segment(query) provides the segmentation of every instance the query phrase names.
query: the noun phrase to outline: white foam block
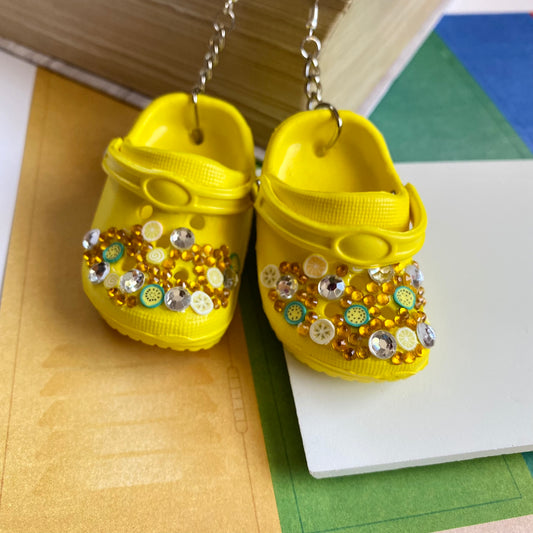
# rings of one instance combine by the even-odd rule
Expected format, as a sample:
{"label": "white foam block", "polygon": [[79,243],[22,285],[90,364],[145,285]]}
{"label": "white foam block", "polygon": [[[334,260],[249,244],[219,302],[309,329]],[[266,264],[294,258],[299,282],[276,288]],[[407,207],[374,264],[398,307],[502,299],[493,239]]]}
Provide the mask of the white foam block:
{"label": "white foam block", "polygon": [[365,384],[332,378],[311,370],[287,354],[287,363],[309,471],[318,478],[378,471],[533,450],[533,288],[533,160],[513,161],[404,164],[397,167],[402,180],[416,185],[426,207],[429,221],[425,246],[417,256],[426,278],[427,312],[438,336],[427,367],[415,376],[398,382]]}

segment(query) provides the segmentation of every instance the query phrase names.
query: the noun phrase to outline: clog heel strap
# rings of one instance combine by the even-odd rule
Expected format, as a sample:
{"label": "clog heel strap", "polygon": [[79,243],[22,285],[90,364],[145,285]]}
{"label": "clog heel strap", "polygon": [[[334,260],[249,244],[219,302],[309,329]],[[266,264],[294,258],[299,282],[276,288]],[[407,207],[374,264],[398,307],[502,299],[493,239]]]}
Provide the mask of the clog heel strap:
{"label": "clog heel strap", "polygon": [[119,138],[112,141],[105,154],[102,165],[106,173],[120,185],[144,199],[162,211],[172,213],[182,212],[210,214],[217,215],[242,213],[251,207],[250,189],[252,183],[249,176],[242,172],[230,169],[212,160],[197,154],[181,153],[174,153],[147,147],[137,147]]}
{"label": "clog heel strap", "polygon": [[[427,221],[425,209],[415,188],[409,184],[397,194],[385,193],[351,193],[335,196],[332,201],[340,213],[355,212],[363,223],[358,225],[355,219],[349,224],[331,224],[332,216],[327,217],[330,223],[321,222],[303,214],[301,192],[290,187],[274,177],[263,174],[261,181],[261,186],[257,194],[255,205],[257,211],[270,226],[284,239],[305,249],[312,250],[331,256],[361,268],[368,268],[402,262],[416,254],[423,246]],[[402,204],[401,194],[409,204],[410,227],[404,231],[397,231],[377,226],[365,213],[389,212],[391,221],[397,220],[398,216],[395,210],[395,204]],[[309,202],[324,205],[324,193],[315,193],[308,191],[305,195]],[[296,213],[287,204],[286,199],[297,196],[300,208]]]}

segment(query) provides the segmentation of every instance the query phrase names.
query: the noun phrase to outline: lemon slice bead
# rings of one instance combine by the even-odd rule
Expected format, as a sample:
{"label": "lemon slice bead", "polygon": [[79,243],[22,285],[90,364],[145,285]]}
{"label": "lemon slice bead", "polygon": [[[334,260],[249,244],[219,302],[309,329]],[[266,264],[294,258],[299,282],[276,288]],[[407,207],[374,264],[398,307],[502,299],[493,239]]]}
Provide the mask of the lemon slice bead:
{"label": "lemon slice bead", "polygon": [[213,288],[218,288],[222,286],[224,282],[224,276],[222,272],[216,267],[212,267],[207,270],[206,276],[208,281]]}
{"label": "lemon slice bead", "polygon": [[158,240],[162,236],[163,232],[163,226],[159,221],[152,220],[145,223],[142,228],[141,233],[145,241],[149,242],[153,242]]}
{"label": "lemon slice bead", "polygon": [[408,327],[402,327],[397,330],[395,337],[397,342],[400,347],[406,351],[411,351],[415,349],[418,343],[418,339],[416,334],[413,330]]}
{"label": "lemon slice bead", "polygon": [[328,269],[328,263],[326,259],[322,256],[318,254],[312,254],[305,259],[303,265],[303,269],[306,276],[316,279],[321,278],[327,273]]}

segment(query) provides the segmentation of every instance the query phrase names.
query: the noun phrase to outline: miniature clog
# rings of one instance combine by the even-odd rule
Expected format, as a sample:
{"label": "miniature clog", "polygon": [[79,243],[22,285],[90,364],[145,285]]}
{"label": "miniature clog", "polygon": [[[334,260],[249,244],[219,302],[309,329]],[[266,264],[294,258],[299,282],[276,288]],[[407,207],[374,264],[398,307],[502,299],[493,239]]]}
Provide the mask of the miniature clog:
{"label": "miniature clog", "polygon": [[90,230],[83,239],[82,281],[87,296],[108,324],[123,334],[146,343],[179,350],[195,350],[209,348],[219,341],[229,325],[235,310],[240,276],[248,242],[252,217],[251,186],[255,177],[255,164],[251,131],[243,118],[233,106],[220,100],[201,95],[198,102],[199,119],[204,141],[198,144],[191,133],[196,127],[194,105],[189,94],[175,93],[156,99],[140,116],[126,138],[112,140],[103,159],[103,167],[108,177]]}
{"label": "miniature clog", "polygon": [[333,125],[328,109],[303,112],[290,117],[274,132],[266,151],[260,185],[255,204],[257,215],[257,260],[260,291],[265,312],[274,331],[287,350],[302,362],[319,371],[349,380],[368,381],[390,381],[409,377],[426,366],[430,348],[435,344],[435,332],[428,322],[424,309],[425,301],[422,271],[413,257],[423,245],[427,214],[413,185],[403,186],[395,171],[383,137],[369,121],[350,112],[341,112],[342,132],[335,144],[324,155],[323,148],[331,137]]}

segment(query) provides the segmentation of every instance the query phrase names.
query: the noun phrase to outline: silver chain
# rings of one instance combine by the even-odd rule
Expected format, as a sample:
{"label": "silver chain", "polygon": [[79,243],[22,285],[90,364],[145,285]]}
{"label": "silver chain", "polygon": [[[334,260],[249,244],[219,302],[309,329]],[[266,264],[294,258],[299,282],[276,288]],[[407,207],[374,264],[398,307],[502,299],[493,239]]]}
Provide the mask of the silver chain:
{"label": "silver chain", "polygon": [[308,34],[301,43],[300,50],[301,54],[306,61],[304,71],[305,81],[305,93],[307,97],[307,109],[312,110],[322,102],[322,89],[318,59],[321,49],[321,41],[314,33],[318,25],[318,0],[316,0],[310,10],[307,25]]}
{"label": "silver chain", "polygon": [[194,101],[199,93],[204,93],[207,81],[211,80],[214,67],[218,64],[220,54],[224,48],[226,39],[228,35],[235,26],[235,19],[234,6],[239,0],[227,0],[222,10],[216,17],[213,23],[214,32],[210,38],[208,50],[204,57],[204,61],[202,67],[199,72],[199,77],[197,82],[192,91]]}
{"label": "silver chain", "polygon": [[191,132],[191,138],[195,144],[202,144],[204,137],[203,131],[200,126],[200,122],[198,106],[198,95],[205,92],[206,84],[212,77],[214,67],[218,64],[219,56],[224,49],[227,36],[235,26],[235,19],[234,6],[239,0],[226,0],[223,9],[216,17],[213,23],[213,27],[214,31],[209,40],[208,50],[204,57],[204,61],[199,73],[198,83],[192,88],[192,101],[194,105],[195,127]]}

